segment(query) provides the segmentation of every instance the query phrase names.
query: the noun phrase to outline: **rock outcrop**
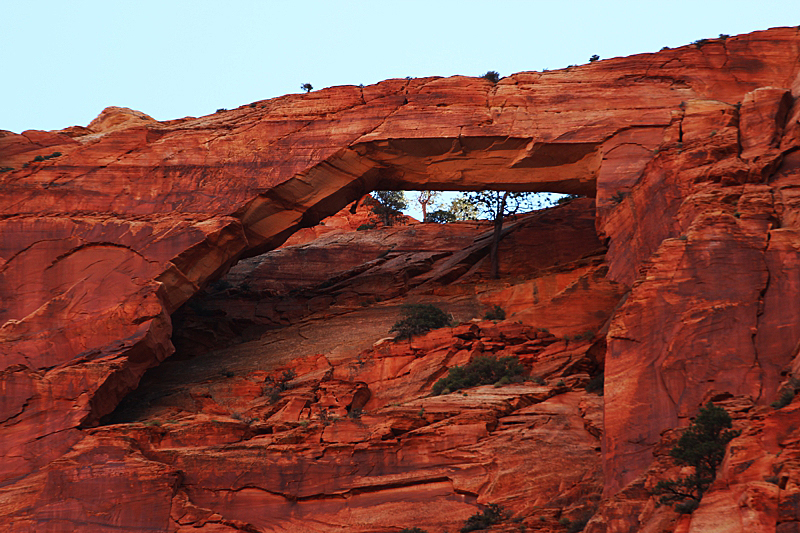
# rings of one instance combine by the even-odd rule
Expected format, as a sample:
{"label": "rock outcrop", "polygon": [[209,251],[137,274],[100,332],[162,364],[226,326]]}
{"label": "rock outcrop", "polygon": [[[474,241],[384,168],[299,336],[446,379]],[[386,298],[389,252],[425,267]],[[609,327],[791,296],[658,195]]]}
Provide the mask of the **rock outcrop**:
{"label": "rock outcrop", "polygon": [[[503,502],[528,526],[556,527],[558,518],[579,519],[587,496],[605,494],[591,531],[634,531],[651,526],[646,481],[657,466],[664,431],[686,425],[704,400],[725,393],[752,403],[742,435],[785,436],[767,445],[746,441],[753,460],[792,473],[793,464],[771,459],[778,449],[793,453],[794,409],[763,415],[796,368],[800,335],[797,186],[800,175],[800,31],[780,28],[550,72],[517,73],[497,83],[466,77],[389,80],[370,87],[343,87],[261,101],[205,117],[159,122],[131,109],[109,108],[90,124],[55,132],[0,132],[0,391],[0,512],[11,531],[279,530],[327,531],[345,523],[360,531],[418,524],[451,528],[483,503]],[[312,231],[269,257],[260,257],[303,228],[311,228],[374,189],[482,189],[567,192],[595,197],[512,223],[501,255],[515,257],[498,283],[481,274],[488,237],[480,225],[381,229],[347,253],[353,233]],[[229,351],[231,367],[247,368],[248,354],[264,348],[269,329],[283,331],[286,350],[225,393],[236,411],[192,389],[175,412],[185,423],[103,425],[145,374],[172,353],[173,313],[235,266],[230,281],[238,290],[210,291],[183,308],[182,326],[199,323],[197,305],[230,331],[194,345],[212,351],[189,362]],[[397,302],[447,300],[464,320],[501,301],[524,332],[500,341],[479,332],[468,350],[457,330],[409,352],[362,351],[396,314]],[[777,484],[752,481],[731,455],[723,475],[735,492],[711,491],[692,520],[663,518],[680,531],[700,531],[715,516],[740,517],[726,532],[795,527],[793,473]],[[564,385],[477,389],[464,396],[422,397],[439,373],[484,351],[523,355],[538,342],[537,327],[562,340],[526,361],[529,375],[552,375]],[[363,303],[362,334],[353,348],[303,352],[298,338],[329,321],[357,315]],[[257,404],[270,368],[283,366],[306,379],[272,407]],[[604,422],[598,422],[598,402],[578,390],[602,367],[605,372]],[[313,406],[350,411],[360,404],[376,419],[321,421]],[[536,469],[526,478],[520,460],[538,454],[569,480],[558,483]],[[436,502],[438,515],[425,522],[413,513],[418,502]],[[314,270],[294,277],[286,264],[308,256]],[[254,412],[259,422],[209,418]],[[547,507],[540,525],[530,502]],[[498,452],[513,441],[515,459]],[[413,250],[414,238],[437,245]],[[353,360],[369,362],[345,374]]]}

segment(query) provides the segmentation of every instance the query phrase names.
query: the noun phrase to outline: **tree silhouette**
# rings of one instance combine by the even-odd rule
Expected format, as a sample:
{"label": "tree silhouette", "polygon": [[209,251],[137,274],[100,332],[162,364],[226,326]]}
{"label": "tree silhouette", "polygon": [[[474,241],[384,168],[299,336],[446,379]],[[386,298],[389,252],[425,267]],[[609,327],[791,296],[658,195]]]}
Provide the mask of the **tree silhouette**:
{"label": "tree silhouette", "polygon": [[313,86],[309,83],[304,83],[301,85],[301,89],[305,90],[307,93],[313,90]]}
{"label": "tree silhouette", "polygon": [[499,270],[498,251],[504,218],[525,210],[533,209],[535,193],[500,191],[478,191],[464,194],[467,201],[476,207],[478,211],[493,221],[494,229],[490,251],[491,274],[494,279],[499,278]]}

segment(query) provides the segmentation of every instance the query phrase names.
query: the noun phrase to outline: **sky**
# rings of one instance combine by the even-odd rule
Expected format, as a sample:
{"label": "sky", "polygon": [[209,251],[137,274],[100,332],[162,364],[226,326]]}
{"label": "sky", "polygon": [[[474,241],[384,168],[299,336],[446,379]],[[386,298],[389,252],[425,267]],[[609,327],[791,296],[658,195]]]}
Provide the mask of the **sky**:
{"label": "sky", "polygon": [[586,62],[593,53],[605,58],[657,51],[665,46],[676,47],[701,39],[800,24],[800,11],[793,0],[706,0],[658,2],[648,1],[430,0],[420,1],[272,0],[101,0],[0,0],[0,66],[4,75],[0,88],[0,129],[19,133],[28,129],[50,130],[87,124],[107,106],[130,107],[162,120],[210,114],[219,108],[233,108],[253,101],[299,92],[302,83],[311,83],[315,89],[345,84],[371,84],[390,78],[462,75],[479,76],[491,69],[505,76],[516,72],[558,68]]}

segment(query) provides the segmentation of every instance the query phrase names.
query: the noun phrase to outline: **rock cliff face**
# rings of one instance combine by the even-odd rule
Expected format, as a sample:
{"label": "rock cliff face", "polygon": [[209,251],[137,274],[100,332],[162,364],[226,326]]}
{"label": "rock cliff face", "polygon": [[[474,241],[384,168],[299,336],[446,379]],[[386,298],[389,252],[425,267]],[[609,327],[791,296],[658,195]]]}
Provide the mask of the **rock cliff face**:
{"label": "rock cliff face", "polygon": [[[436,531],[455,528],[483,504],[501,503],[528,529],[547,531],[595,512],[586,532],[797,530],[796,408],[768,408],[797,372],[800,335],[800,238],[797,191],[800,174],[800,31],[782,28],[550,72],[515,74],[496,83],[466,77],[389,80],[370,87],[341,87],[258,102],[205,117],[160,122],[130,109],[108,108],[91,125],[54,132],[0,132],[0,458],[0,515],[8,531],[382,531],[418,525]],[[420,224],[353,232],[368,215],[363,206],[328,218],[375,189],[482,189],[564,192],[590,196],[506,223],[500,280],[488,279],[485,259],[490,229],[480,223]],[[666,453],[670,440],[708,398],[727,407],[744,433],[732,442],[721,476],[691,518],[654,506],[646,490],[671,468]],[[485,353],[518,355],[535,381],[429,397],[430,386],[450,368]],[[380,343],[405,302],[438,302],[463,324],[405,343]],[[499,303],[510,316],[498,324],[470,321]],[[605,374],[604,398],[584,391],[591,375]]]}

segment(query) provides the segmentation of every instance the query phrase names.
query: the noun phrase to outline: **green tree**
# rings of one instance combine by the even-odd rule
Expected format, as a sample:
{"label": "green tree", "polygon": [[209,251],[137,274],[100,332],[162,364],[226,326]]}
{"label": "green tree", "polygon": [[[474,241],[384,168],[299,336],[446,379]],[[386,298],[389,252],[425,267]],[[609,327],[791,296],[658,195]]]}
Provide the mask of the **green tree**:
{"label": "green tree", "polygon": [[452,214],[455,218],[455,220],[474,220],[478,218],[479,214],[477,206],[469,200],[468,196],[462,195],[451,200],[450,206],[446,210]]}
{"label": "green tree", "polygon": [[702,497],[715,478],[716,471],[723,460],[727,443],[741,433],[732,429],[732,420],[725,410],[709,402],[706,406],[701,408],[698,415],[690,426],[686,429],[670,452],[676,463],[680,465],[693,467],[694,471],[686,477],[670,480],[659,481],[654,489],[653,494],[660,495],[659,504],[676,504],[675,509],[680,512],[690,513],[697,508]]}
{"label": "green tree", "polygon": [[307,92],[307,93],[313,90],[313,86],[309,83],[304,83],[301,85],[301,89]]}
{"label": "green tree", "polygon": [[385,226],[390,226],[398,219],[402,216],[402,210],[407,208],[407,203],[405,199],[403,191],[373,191],[372,196],[376,203],[372,208],[372,212],[379,217]]}

